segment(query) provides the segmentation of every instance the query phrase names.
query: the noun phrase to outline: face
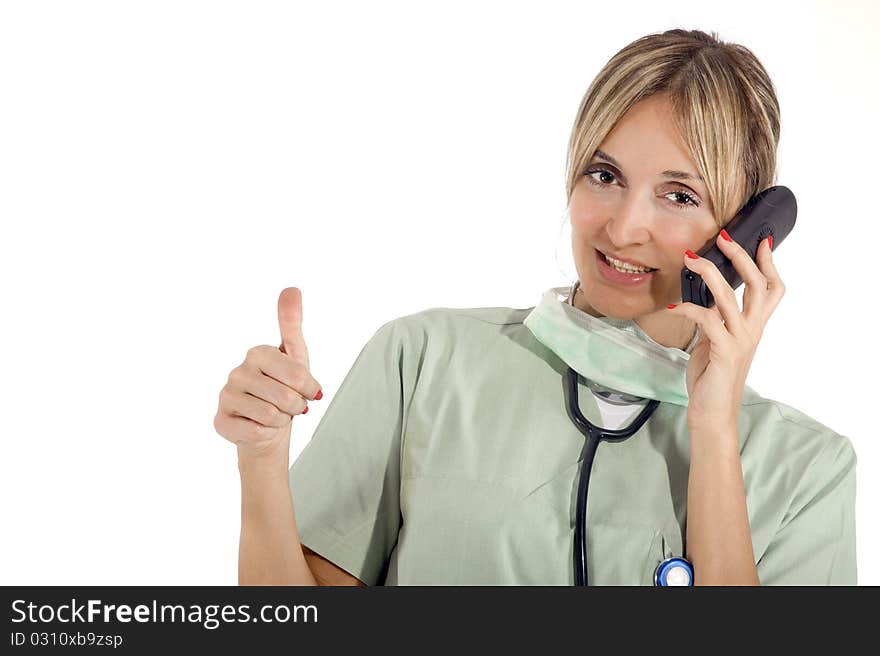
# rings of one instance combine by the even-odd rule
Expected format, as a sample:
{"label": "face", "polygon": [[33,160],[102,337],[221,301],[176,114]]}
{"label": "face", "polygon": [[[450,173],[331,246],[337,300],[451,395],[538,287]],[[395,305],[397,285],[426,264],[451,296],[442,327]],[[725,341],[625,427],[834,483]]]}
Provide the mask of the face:
{"label": "face", "polygon": [[[663,95],[655,95],[639,102],[630,109],[601,144],[575,185],[569,204],[572,230],[572,250],[583,294],[576,295],[575,304],[593,315],[632,319],[664,310],[667,304],[681,302],[680,274],[686,248],[696,252],[715,238],[720,230],[714,219],[706,188],[673,123],[670,104]],[[603,254],[657,270],[643,275],[618,272],[608,265]]]}

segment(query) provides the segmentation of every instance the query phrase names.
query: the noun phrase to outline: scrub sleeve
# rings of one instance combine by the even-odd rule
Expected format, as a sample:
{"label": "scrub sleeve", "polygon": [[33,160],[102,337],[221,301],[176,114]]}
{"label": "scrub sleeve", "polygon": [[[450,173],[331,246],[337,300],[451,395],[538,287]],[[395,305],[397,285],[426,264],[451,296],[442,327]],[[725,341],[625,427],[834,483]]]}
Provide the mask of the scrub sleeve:
{"label": "scrub sleeve", "polygon": [[404,388],[415,374],[413,364],[405,361],[401,335],[406,329],[392,320],[382,326],[364,346],[327,408],[310,440],[289,470],[289,480],[297,528],[302,544],[339,566],[368,585],[381,584],[401,525],[400,501],[401,439],[404,416]]}
{"label": "scrub sleeve", "polygon": [[760,581],[764,585],[857,585],[857,573],[855,514],[856,474],[857,458],[850,440],[834,434],[803,474],[777,532],[756,565]]}

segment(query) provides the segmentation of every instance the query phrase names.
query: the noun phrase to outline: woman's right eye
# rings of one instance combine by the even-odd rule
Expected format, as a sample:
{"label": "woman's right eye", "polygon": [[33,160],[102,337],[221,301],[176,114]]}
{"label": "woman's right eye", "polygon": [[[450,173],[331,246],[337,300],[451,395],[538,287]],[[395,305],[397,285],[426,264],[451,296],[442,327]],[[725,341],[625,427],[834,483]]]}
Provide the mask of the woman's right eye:
{"label": "woman's right eye", "polygon": [[[604,187],[610,185],[614,178],[614,174],[610,171],[606,169],[594,169],[592,170],[588,170],[585,174],[590,183],[598,187]],[[603,181],[592,176],[597,175],[597,174],[601,175],[610,176],[611,179]]]}

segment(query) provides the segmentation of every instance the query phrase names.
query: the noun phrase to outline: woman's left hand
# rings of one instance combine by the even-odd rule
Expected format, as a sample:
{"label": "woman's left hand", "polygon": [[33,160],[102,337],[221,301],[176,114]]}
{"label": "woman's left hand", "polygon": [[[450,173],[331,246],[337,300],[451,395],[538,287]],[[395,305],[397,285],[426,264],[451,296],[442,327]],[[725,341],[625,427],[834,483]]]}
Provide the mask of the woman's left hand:
{"label": "woman's left hand", "polygon": [[771,248],[767,238],[758,245],[757,264],[737,242],[725,240],[726,230],[716,237],[717,246],[731,261],[745,284],[742,313],[734,291],[713,262],[701,257],[694,259],[683,253],[685,266],[702,277],[715,299],[715,304],[711,309],[689,302],[679,304],[669,311],[686,316],[700,325],[701,336],[691,352],[686,372],[686,381],[689,398],[688,422],[691,427],[736,428],[747,375],[765,326],[784,294],[785,288],[772,261]]}

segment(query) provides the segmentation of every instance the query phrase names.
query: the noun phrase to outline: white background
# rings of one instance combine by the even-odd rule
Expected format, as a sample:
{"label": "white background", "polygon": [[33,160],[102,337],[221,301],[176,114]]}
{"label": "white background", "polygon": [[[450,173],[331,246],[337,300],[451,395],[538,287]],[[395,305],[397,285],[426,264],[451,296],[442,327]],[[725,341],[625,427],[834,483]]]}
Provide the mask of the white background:
{"label": "white background", "polygon": [[386,320],[432,307],[534,306],[545,289],[571,282],[556,245],[565,204],[564,155],[578,104],[590,81],[613,54],[638,36],[677,27],[710,31],[751,48],[771,73],[783,111],[778,180],[797,193],[798,226],[774,257],[788,291],[765,331],[747,383],[763,395],[790,404],[851,439],[858,455],[859,583],[880,585],[878,506],[880,498],[876,320],[877,166],[877,3],[868,2],[443,2],[3,2],[0,6],[0,264],[2,297],[0,403],[2,442],[0,584],[236,584],[240,493],[235,447],[212,429],[219,391],[253,344],[280,344],[276,313],[277,294],[286,286],[301,287],[312,370],[326,395],[294,423],[291,460],[300,452],[364,343]]}

